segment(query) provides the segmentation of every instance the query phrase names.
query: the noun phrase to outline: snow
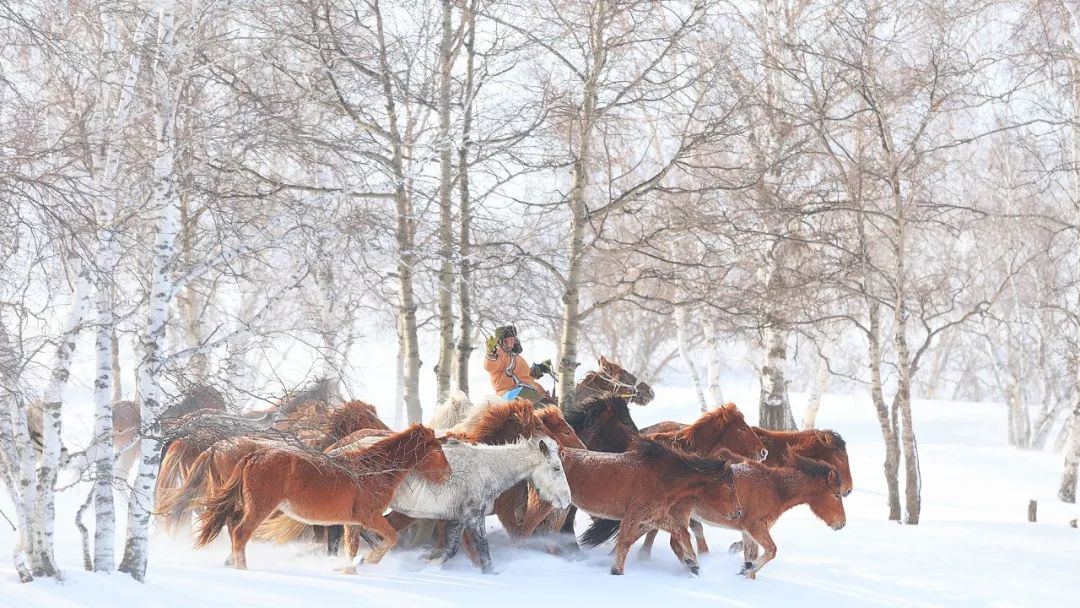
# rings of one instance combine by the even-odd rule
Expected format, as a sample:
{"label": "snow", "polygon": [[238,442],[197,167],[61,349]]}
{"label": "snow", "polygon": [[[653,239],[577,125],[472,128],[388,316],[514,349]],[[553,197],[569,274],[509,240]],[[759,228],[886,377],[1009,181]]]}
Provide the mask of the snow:
{"label": "snow", "polygon": [[[320,556],[313,546],[251,544],[248,552],[249,572],[236,571],[221,565],[228,548],[224,538],[197,552],[186,538],[153,537],[147,583],[142,585],[119,573],[94,575],[81,571],[80,542],[71,521],[86,486],[60,493],[58,508],[58,554],[68,580],[19,584],[9,561],[0,564],[0,607],[180,606],[308,606],[354,604],[366,606],[574,606],[578,605],[859,606],[1040,606],[1065,604],[1080,592],[1080,531],[1066,526],[1080,511],[1055,499],[1062,458],[1054,452],[1022,452],[1005,445],[1006,413],[1003,405],[916,400],[913,413],[919,434],[924,497],[921,525],[904,526],[886,521],[885,491],[881,468],[883,452],[873,407],[865,395],[825,395],[818,420],[819,427],[837,429],[848,442],[856,491],[845,500],[849,524],[835,533],[802,506],[790,512],[773,528],[779,554],[752,582],[736,575],[741,559],[725,550],[737,535],[724,529],[706,529],[713,552],[702,558],[702,576],[693,579],[668,549],[666,535],[660,536],[650,561],[640,561],[633,552],[622,577],[608,575],[611,558],[606,547],[590,551],[579,561],[570,561],[530,547],[513,547],[493,517],[488,521],[496,575],[483,575],[462,554],[442,568],[426,565],[415,551],[394,551],[378,565],[362,565],[356,577],[335,573],[345,558]],[[655,405],[631,410],[641,427],[663,419],[693,420],[698,410],[690,389],[657,387]],[[756,386],[724,387],[726,397],[742,405],[750,420],[756,417]],[[0,532],[0,553],[8,556],[15,536],[6,525]],[[1028,499],[1039,500],[1039,524],[1026,522]],[[797,421],[806,396],[795,393],[792,398]],[[12,512],[7,496],[0,496],[0,510]]]}

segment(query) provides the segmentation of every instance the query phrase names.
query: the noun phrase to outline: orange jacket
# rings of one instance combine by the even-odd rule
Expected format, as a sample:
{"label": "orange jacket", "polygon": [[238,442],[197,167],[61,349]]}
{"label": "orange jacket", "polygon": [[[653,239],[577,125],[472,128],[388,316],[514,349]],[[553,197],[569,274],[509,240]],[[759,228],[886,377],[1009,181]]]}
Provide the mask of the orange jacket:
{"label": "orange jacket", "polygon": [[488,353],[484,361],[484,368],[490,374],[492,386],[496,393],[501,394],[518,386],[523,385],[531,387],[543,396],[547,396],[547,393],[536,380],[531,377],[529,364],[520,355],[505,351],[500,345],[493,353]]}

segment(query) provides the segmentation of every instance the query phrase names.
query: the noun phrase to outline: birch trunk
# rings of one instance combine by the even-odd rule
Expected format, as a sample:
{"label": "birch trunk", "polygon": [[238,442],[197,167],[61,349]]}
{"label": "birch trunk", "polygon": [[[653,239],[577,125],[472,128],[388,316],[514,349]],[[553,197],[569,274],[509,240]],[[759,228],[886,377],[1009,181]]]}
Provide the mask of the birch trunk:
{"label": "birch trunk", "polygon": [[687,345],[687,327],[688,323],[686,307],[680,306],[675,309],[678,348],[681,360],[688,370],[698,403],[700,411],[704,412],[708,411],[708,407],[700,378],[695,366],[690,356]]}
{"label": "birch trunk", "polygon": [[[1078,466],[1080,462],[1080,388],[1074,394],[1072,408],[1067,425],[1068,431],[1068,438],[1065,449],[1064,468],[1058,494],[1061,501],[1068,503],[1076,503],[1076,497]],[[1076,386],[1080,387],[1080,365],[1076,372]]]}
{"label": "birch trunk", "polygon": [[[559,356],[558,401],[564,409],[571,405],[577,361],[577,345],[580,326],[580,301],[581,275],[585,256],[584,235],[585,227],[588,220],[586,199],[591,162],[593,132],[597,115],[598,95],[597,80],[604,63],[604,39],[603,18],[598,18],[590,29],[591,61],[585,75],[582,106],[574,122],[579,125],[576,133],[570,134],[578,138],[578,146],[572,165],[571,189],[568,202],[571,226],[566,242],[567,256],[567,270],[564,282],[563,309],[560,325]],[[598,13],[604,8],[597,8]]]}
{"label": "birch trunk", "polygon": [[55,358],[42,403],[42,447],[41,461],[37,471],[37,485],[32,517],[34,538],[31,562],[40,575],[60,577],[60,571],[56,565],[54,556],[55,496],[54,492],[57,473],[62,464],[62,420],[61,415],[64,391],[70,376],[70,366],[81,328],[90,307],[91,280],[88,268],[82,268],[78,274],[71,306],[56,348]]}
{"label": "birch trunk", "polygon": [[883,466],[886,482],[889,513],[889,521],[900,521],[901,515],[899,484],[899,475],[900,453],[898,437],[898,429],[895,417],[891,417],[889,409],[885,402],[882,375],[882,356],[880,340],[880,306],[875,302],[870,303],[870,326],[868,335],[871,381],[871,395],[879,423],[885,447],[885,460]]}
{"label": "birch trunk", "polygon": [[716,407],[724,403],[721,384],[722,357],[721,357],[719,336],[714,321],[707,321],[703,324],[703,328],[707,351],[707,383],[708,397],[712,406]]}
{"label": "birch trunk", "polygon": [[139,466],[128,504],[127,536],[123,558],[119,568],[140,582],[144,581],[148,559],[148,540],[153,490],[160,458],[161,418],[165,405],[161,381],[165,363],[164,344],[170,304],[174,290],[173,265],[179,228],[179,204],[174,167],[176,150],[175,119],[178,98],[176,84],[171,81],[176,58],[174,20],[175,0],[158,0],[158,44],[154,74],[156,103],[155,128],[157,139],[152,204],[157,213],[155,242],[153,251],[148,313],[145,331],[141,338],[143,355],[139,370],[139,384],[143,433]]}
{"label": "birch trunk", "polygon": [[[118,333],[116,323],[114,323],[111,338],[112,366],[112,400],[114,403],[123,399],[122,380],[120,358],[120,349]],[[114,292],[113,297],[115,303],[115,281],[114,284]]]}
{"label": "birch trunk", "polygon": [[417,261],[414,239],[414,221],[412,206],[407,192],[404,165],[403,143],[398,125],[391,70],[389,65],[380,2],[376,0],[372,4],[375,16],[376,31],[379,48],[380,77],[388,120],[388,130],[392,156],[391,161],[393,173],[396,216],[397,269],[399,281],[399,319],[403,342],[403,398],[406,409],[408,423],[418,423],[423,419],[419,393],[419,377],[421,364],[419,352],[413,274]]}
{"label": "birch trunk", "polygon": [[795,430],[795,425],[791,411],[785,370],[786,362],[786,341],[787,333],[776,327],[769,327],[765,330],[764,349],[764,358],[760,378],[761,388],[760,392],[759,425],[763,428],[775,430]]}
{"label": "birch trunk", "polygon": [[829,377],[829,373],[828,360],[824,357],[820,357],[817,366],[813,385],[812,385],[807,404],[803,417],[802,429],[814,429],[816,424],[816,419],[820,406],[822,397],[828,385]]}
{"label": "birch trunk", "polygon": [[441,39],[439,57],[439,148],[440,170],[439,197],[439,249],[440,265],[438,279],[439,350],[436,372],[436,403],[442,403],[449,395],[454,352],[454,330],[455,322],[452,305],[454,284],[453,268],[454,246],[453,215],[451,194],[452,190],[451,102],[452,69],[454,61],[454,37],[452,17],[452,6],[450,0],[442,0],[441,19]]}
{"label": "birch trunk", "polygon": [[456,356],[457,388],[467,395],[469,391],[469,359],[474,348],[471,341],[473,330],[471,292],[472,269],[471,258],[471,226],[472,216],[469,177],[469,162],[473,104],[474,69],[475,13],[471,5],[463,8],[465,25],[463,46],[465,50],[465,69],[463,93],[463,116],[461,141],[458,151],[459,225],[459,232],[458,333]]}
{"label": "birch trunk", "polygon": [[13,564],[21,583],[33,581],[35,574],[29,559],[34,547],[34,525],[30,506],[34,504],[36,487],[32,480],[35,455],[28,431],[26,405],[19,388],[19,376],[20,364],[6,324],[0,315],[0,457],[0,471],[15,511],[18,537],[12,549]]}
{"label": "birch trunk", "polygon": [[97,265],[96,296],[96,372],[94,384],[95,419],[92,450],[94,475],[93,496],[95,522],[93,571],[112,571],[115,566],[115,510],[113,496],[113,473],[115,462],[113,438],[112,385],[112,335],[114,330],[112,273],[115,265],[116,237],[112,229],[112,209],[107,207],[98,215],[102,233]]}

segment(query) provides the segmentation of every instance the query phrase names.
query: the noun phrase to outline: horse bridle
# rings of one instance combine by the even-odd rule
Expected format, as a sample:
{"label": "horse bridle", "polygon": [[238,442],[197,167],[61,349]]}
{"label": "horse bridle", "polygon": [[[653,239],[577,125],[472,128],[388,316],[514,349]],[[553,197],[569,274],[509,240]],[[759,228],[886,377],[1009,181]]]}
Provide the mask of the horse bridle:
{"label": "horse bridle", "polygon": [[[611,392],[616,397],[630,398],[638,396],[641,394],[640,386],[642,383],[641,379],[632,385],[624,383],[608,375],[605,369],[597,372],[597,376],[613,385]],[[620,389],[625,388],[630,390],[624,393]]]}

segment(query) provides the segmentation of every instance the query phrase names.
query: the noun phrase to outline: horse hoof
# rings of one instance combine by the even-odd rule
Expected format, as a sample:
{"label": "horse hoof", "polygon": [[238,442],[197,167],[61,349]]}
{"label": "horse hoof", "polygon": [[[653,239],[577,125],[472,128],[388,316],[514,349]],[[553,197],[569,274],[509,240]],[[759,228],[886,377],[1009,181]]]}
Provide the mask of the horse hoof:
{"label": "horse hoof", "polygon": [[485,574],[491,575],[495,574],[493,567],[489,566],[485,566],[487,567],[482,567],[482,573]]}
{"label": "horse hoof", "polygon": [[610,571],[611,575],[623,575],[624,573],[622,569],[614,568],[613,566]]}
{"label": "horse hoof", "polygon": [[689,569],[692,576],[696,577],[700,575],[700,568],[698,565],[694,565],[689,567]]}

